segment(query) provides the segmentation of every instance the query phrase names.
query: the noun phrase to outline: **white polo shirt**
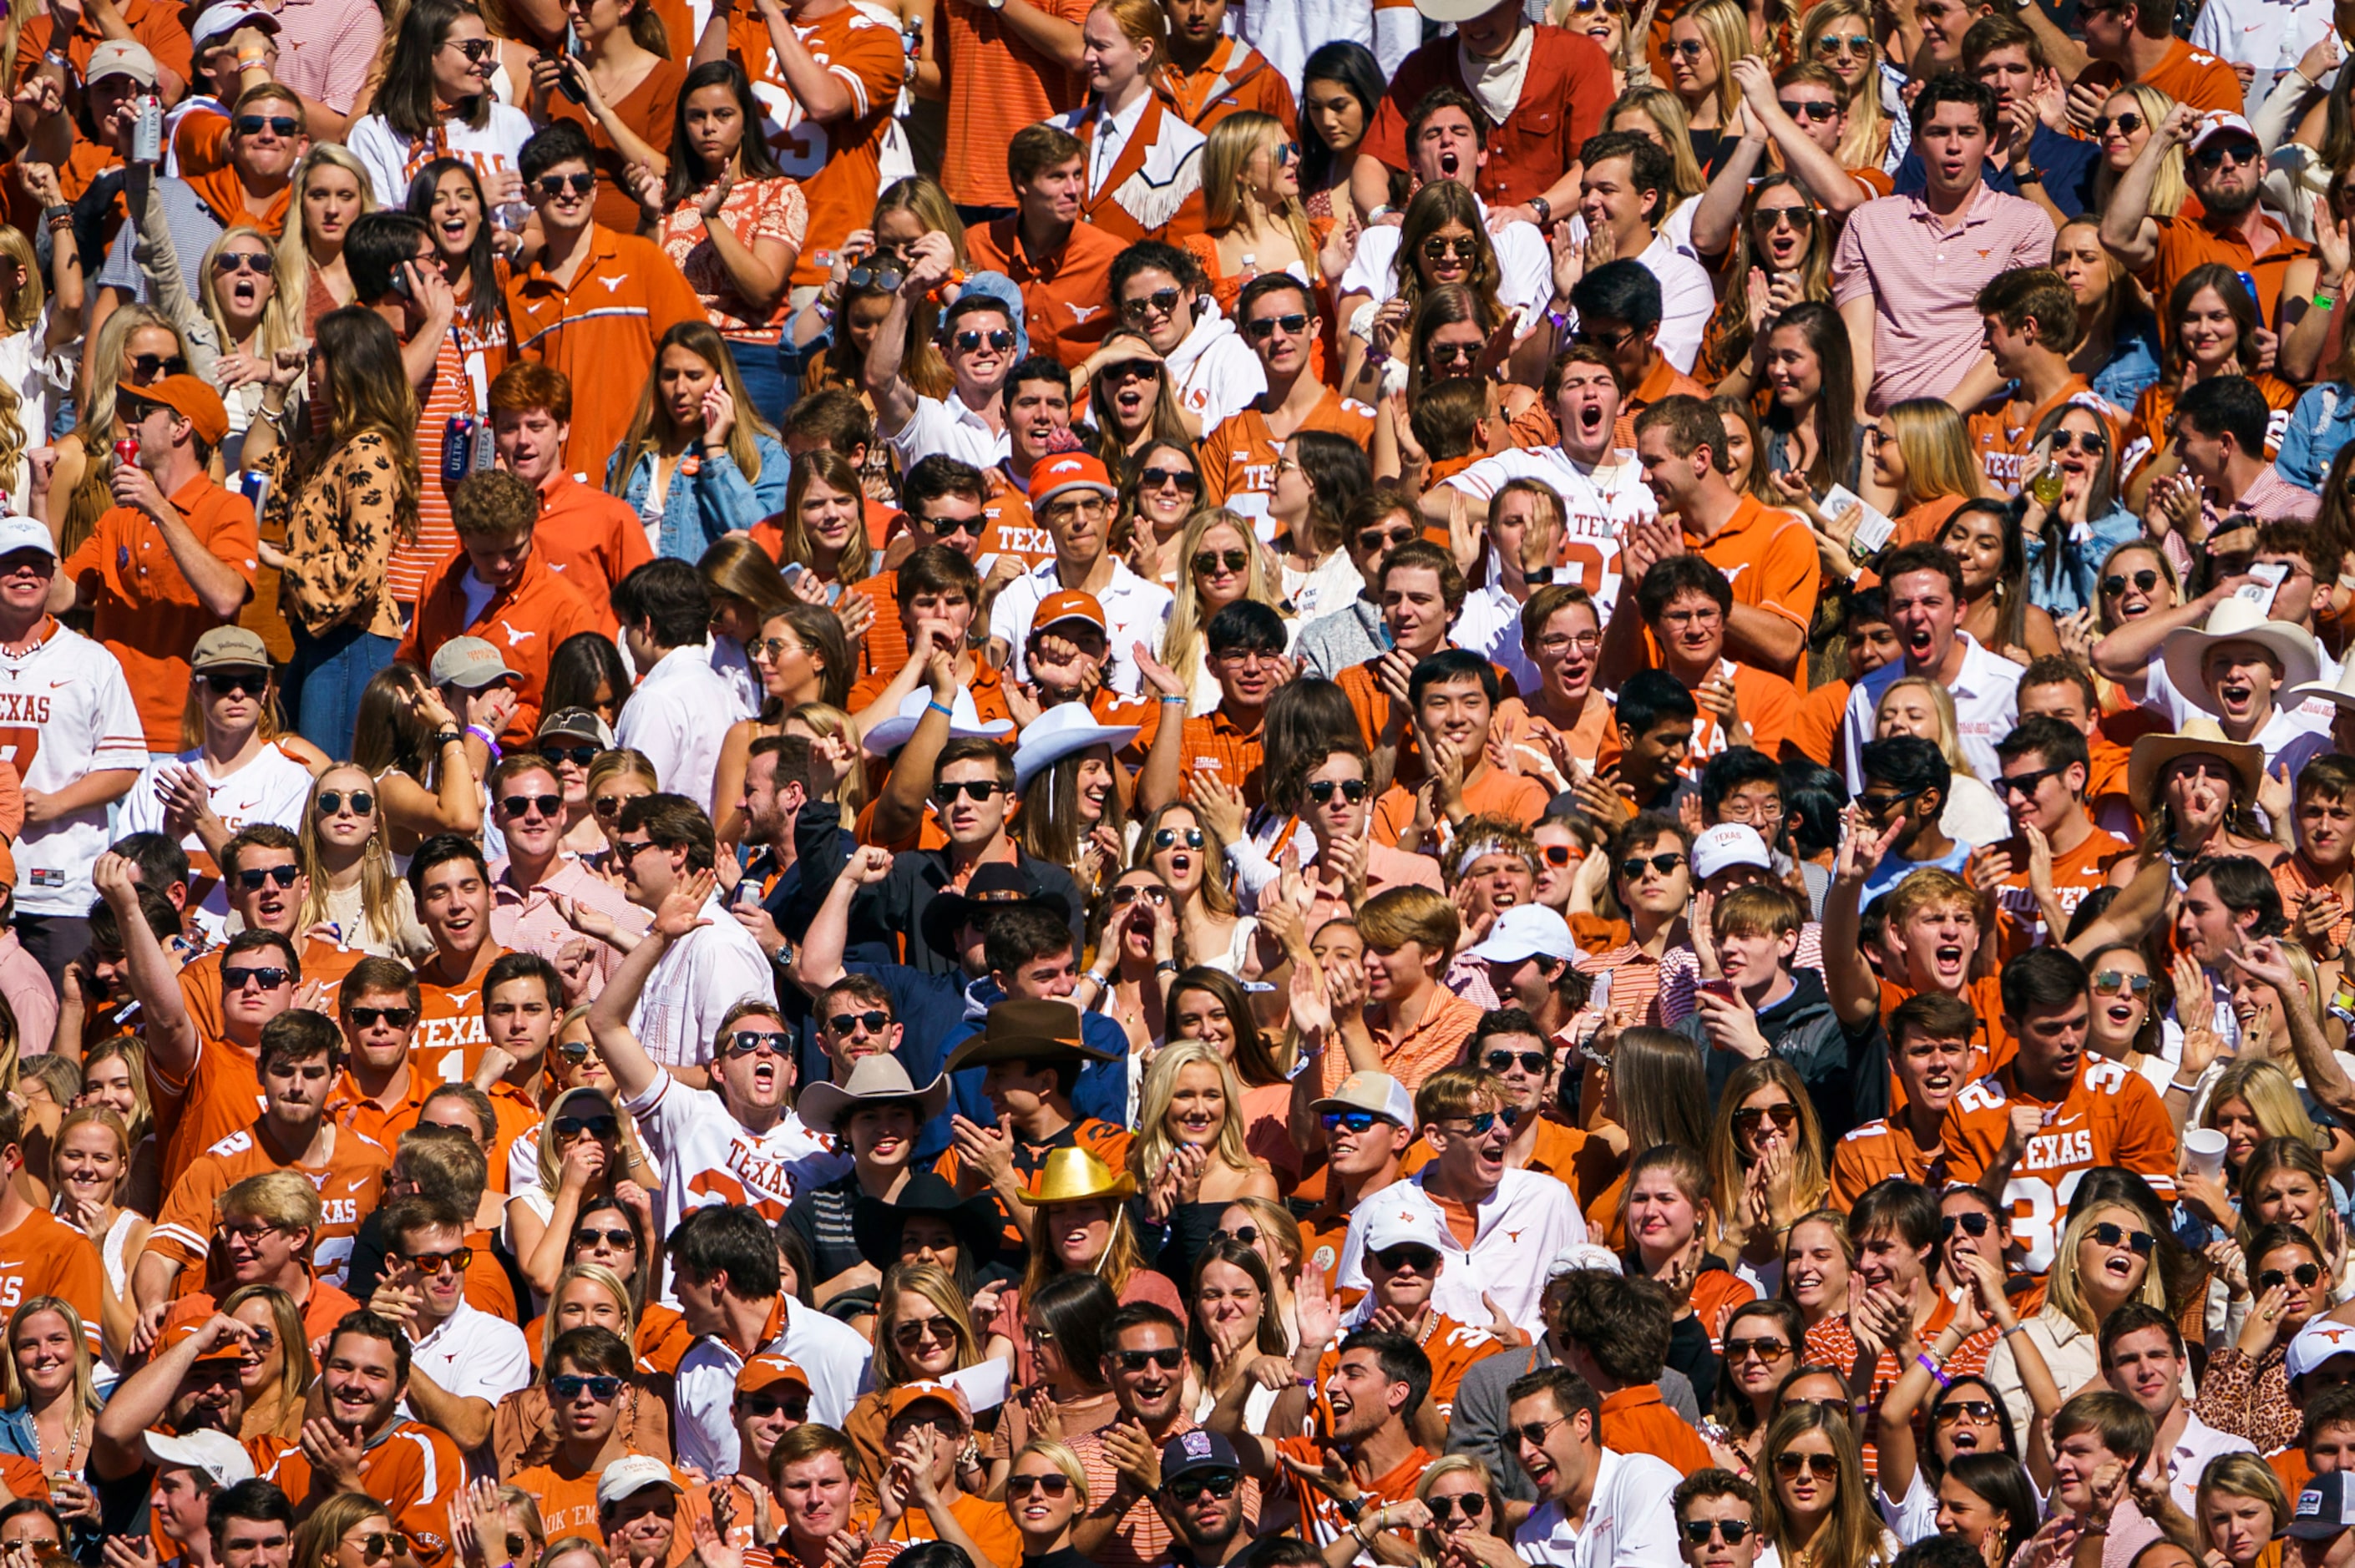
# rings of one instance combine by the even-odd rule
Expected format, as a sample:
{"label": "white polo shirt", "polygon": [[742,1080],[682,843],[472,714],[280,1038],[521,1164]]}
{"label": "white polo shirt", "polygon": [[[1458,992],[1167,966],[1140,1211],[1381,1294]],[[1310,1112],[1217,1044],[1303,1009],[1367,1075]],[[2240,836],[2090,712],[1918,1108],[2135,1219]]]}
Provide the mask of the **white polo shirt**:
{"label": "white polo shirt", "polygon": [[[739,1441],[731,1413],[736,1383],[746,1358],[722,1338],[707,1334],[696,1340],[682,1357],[674,1380],[674,1404],[678,1418],[674,1435],[677,1462],[711,1476],[733,1476],[739,1469]],[[789,1296],[778,1298],[783,1313],[783,1331],[760,1351],[788,1357],[807,1374],[811,1384],[810,1421],[840,1428],[854,1404],[871,1382],[871,1347],[855,1330],[823,1312],[800,1304]]]}
{"label": "white polo shirt", "polygon": [[[1956,630],[1955,639],[1966,650],[1961,668],[1953,683],[1944,683],[1955,704],[1959,743],[1973,772],[1985,783],[2001,774],[1995,745],[2016,726],[2017,687],[2023,667],[1979,645],[1967,632]],[[1843,721],[1843,768],[1851,793],[1862,787],[1860,747],[1873,736],[1873,716],[1881,697],[1897,680],[1909,673],[1901,659],[1867,676],[1850,694]]]}
{"label": "white polo shirt", "polygon": [[[1094,595],[1106,618],[1109,655],[1105,684],[1125,696],[1137,694],[1142,678],[1133,655],[1133,645],[1141,642],[1157,652],[1174,599],[1170,590],[1136,575],[1118,556],[1113,556],[1111,581]],[[1039,604],[1062,588],[1055,562],[1050,558],[1006,586],[991,608],[990,635],[1004,640],[1012,650],[1008,672],[1017,681],[1027,679],[1024,649]]]}
{"label": "white polo shirt", "polygon": [[2187,1422],[2183,1432],[2166,1454],[2171,1495],[2179,1507],[2189,1516],[2194,1511],[2198,1485],[2210,1462],[2221,1455],[2238,1452],[2257,1453],[2255,1446],[2245,1437],[2219,1431],[2202,1421],[2187,1408]]}
{"label": "white polo shirt", "polygon": [[1684,1478],[1674,1467],[1649,1454],[1623,1455],[1604,1447],[1601,1452],[1594,1487],[1582,1525],[1573,1528],[1554,1502],[1540,1503],[1514,1535],[1514,1549],[1527,1563],[1569,1568],[1682,1568],[1671,1495]]}
{"label": "white polo shirt", "polygon": [[531,1383],[533,1372],[527,1340],[516,1324],[472,1308],[462,1298],[453,1314],[412,1346],[411,1362],[445,1392],[455,1396],[482,1398],[495,1404],[506,1395]]}
{"label": "white polo shirt", "polygon": [[1511,1322],[1535,1335],[1546,1330],[1540,1308],[1549,1262],[1565,1246],[1588,1241],[1586,1224],[1567,1187],[1556,1177],[1508,1168],[1494,1192],[1477,1206],[1476,1239],[1468,1250],[1456,1240],[1437,1203],[1424,1190],[1428,1170],[1358,1204],[1344,1240],[1337,1278],[1342,1289],[1370,1287],[1363,1265],[1366,1232],[1387,1202],[1420,1204],[1431,1211],[1442,1243],[1444,1262],[1431,1299],[1435,1309],[1465,1324],[1490,1323],[1494,1315],[1482,1299],[1484,1291]]}
{"label": "white polo shirt", "polygon": [[903,473],[927,455],[944,454],[986,471],[1008,459],[1010,440],[1004,429],[993,430],[983,416],[954,393],[947,400],[920,397],[908,422],[889,441]]}

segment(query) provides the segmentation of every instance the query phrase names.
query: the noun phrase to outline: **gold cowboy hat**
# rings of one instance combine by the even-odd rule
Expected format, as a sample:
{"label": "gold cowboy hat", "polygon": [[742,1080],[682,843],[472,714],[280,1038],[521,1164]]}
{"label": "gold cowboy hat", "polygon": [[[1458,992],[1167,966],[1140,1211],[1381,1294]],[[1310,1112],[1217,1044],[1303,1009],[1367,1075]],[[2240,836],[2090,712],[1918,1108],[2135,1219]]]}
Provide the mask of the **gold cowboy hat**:
{"label": "gold cowboy hat", "polygon": [[1051,1150],[1039,1168],[1032,1188],[1018,1194],[1024,1203],[1039,1206],[1098,1199],[1125,1200],[1136,1192],[1135,1181],[1125,1172],[1115,1175],[1095,1154],[1082,1148],[1069,1147]]}
{"label": "gold cowboy hat", "polygon": [[2147,815],[2158,808],[2157,785],[2166,768],[2174,760],[2186,756],[2207,756],[2218,758],[2232,768],[2248,801],[2254,801],[2261,782],[2264,753],[2257,744],[2231,742],[2214,720],[2203,716],[2188,719],[2179,734],[2151,733],[2136,738],[2129,752],[2129,796]]}

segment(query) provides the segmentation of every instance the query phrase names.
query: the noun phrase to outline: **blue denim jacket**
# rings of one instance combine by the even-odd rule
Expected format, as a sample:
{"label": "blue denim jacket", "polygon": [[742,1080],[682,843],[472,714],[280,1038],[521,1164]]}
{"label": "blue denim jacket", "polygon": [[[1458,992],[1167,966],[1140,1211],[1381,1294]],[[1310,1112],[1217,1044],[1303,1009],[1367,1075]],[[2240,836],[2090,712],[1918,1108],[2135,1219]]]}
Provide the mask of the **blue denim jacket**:
{"label": "blue denim jacket", "polygon": [[2339,450],[2355,435],[2355,386],[2344,381],[2329,381],[2308,387],[2293,406],[2275,465],[2284,479],[2318,494]]}
{"label": "blue denim jacket", "polygon": [[[706,457],[693,477],[675,473],[666,494],[660,523],[658,556],[695,563],[708,547],[731,531],[744,531],[784,508],[792,462],[780,442],[771,436],[755,434],[754,442],[761,471],[758,480],[747,480],[731,456]],[[630,473],[623,497],[643,519],[649,515],[654,459],[648,452]]]}
{"label": "blue denim jacket", "polygon": [[2139,315],[2119,323],[2110,360],[2088,379],[2094,392],[2123,409],[2133,409],[2142,391],[2158,381],[2161,373],[2160,351],[2155,317]]}
{"label": "blue denim jacket", "polygon": [[2064,541],[2055,561],[2045,562],[2045,542],[2041,534],[2027,534],[2023,539],[2028,563],[2027,581],[2030,602],[2057,618],[2098,604],[2095,575],[2112,549],[2143,534],[2141,521],[2121,506],[2090,524],[2090,538]]}

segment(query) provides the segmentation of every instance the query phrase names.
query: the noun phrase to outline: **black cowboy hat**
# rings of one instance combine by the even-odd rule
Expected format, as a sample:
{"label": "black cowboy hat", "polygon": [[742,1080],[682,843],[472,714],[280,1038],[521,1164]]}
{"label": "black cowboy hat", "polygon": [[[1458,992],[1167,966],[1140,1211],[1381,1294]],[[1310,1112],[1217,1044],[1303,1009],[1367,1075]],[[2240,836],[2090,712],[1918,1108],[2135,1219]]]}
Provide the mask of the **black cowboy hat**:
{"label": "black cowboy hat", "polygon": [[935,953],[954,954],[956,934],[964,925],[1004,909],[1027,906],[1043,909],[1068,922],[1071,913],[1069,902],[1060,893],[1042,892],[1035,877],[1026,869],[1012,863],[994,863],[975,871],[964,892],[941,892],[931,900],[921,916],[920,928],[923,940]]}
{"label": "black cowboy hat", "polygon": [[861,1194],[852,1215],[855,1244],[864,1260],[884,1271],[900,1262],[900,1245],[905,1219],[913,1214],[932,1214],[945,1220],[954,1231],[964,1262],[976,1274],[996,1259],[1004,1223],[992,1198],[986,1193],[963,1200],[950,1182],[932,1171],[921,1171],[911,1176],[896,1200],[886,1201]]}

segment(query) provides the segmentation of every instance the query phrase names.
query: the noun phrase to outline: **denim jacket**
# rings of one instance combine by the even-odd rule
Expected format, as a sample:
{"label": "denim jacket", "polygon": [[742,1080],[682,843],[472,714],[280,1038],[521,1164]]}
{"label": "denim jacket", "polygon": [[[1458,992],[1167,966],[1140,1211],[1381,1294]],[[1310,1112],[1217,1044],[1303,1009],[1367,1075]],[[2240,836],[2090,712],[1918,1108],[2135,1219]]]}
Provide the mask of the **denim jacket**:
{"label": "denim jacket", "polygon": [[2285,480],[2318,494],[2339,451],[2355,434],[2355,386],[2344,381],[2328,381],[2310,387],[2302,394],[2292,408],[2275,466]]}
{"label": "denim jacket", "polygon": [[[730,454],[705,457],[694,476],[674,472],[659,517],[659,556],[695,563],[709,546],[732,531],[745,531],[785,507],[792,461],[779,441],[771,436],[756,434],[753,439],[761,470],[758,480],[748,480]],[[650,518],[654,455],[648,451],[630,472],[623,497],[643,519]]]}
{"label": "denim jacket", "polygon": [[2124,507],[2115,507],[2107,515],[2092,521],[2085,539],[2064,537],[2057,560],[2045,561],[2046,546],[2041,533],[2023,533],[2028,566],[2027,585],[2030,602],[2057,618],[2098,604],[2095,575],[2112,549],[2143,534],[2142,523]]}

